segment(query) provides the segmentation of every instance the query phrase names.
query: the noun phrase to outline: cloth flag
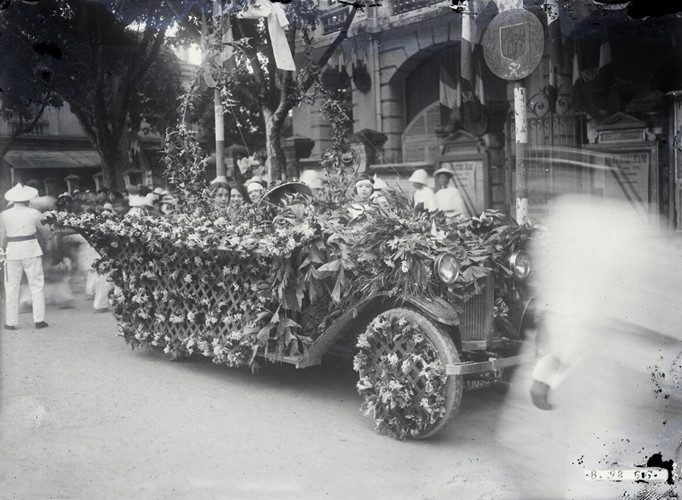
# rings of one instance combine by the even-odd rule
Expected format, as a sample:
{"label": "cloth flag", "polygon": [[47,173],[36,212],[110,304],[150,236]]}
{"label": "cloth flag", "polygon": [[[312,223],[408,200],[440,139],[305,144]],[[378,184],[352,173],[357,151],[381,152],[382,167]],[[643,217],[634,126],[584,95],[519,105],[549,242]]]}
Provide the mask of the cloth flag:
{"label": "cloth flag", "polygon": [[477,82],[477,72],[480,79],[482,67],[474,61],[481,58],[480,51],[475,48],[481,46],[475,43],[477,39],[476,25],[474,21],[475,13],[472,8],[472,0],[468,0],[462,16],[462,26],[460,50],[460,76],[459,81],[462,124],[465,130],[476,136],[482,136],[487,131],[487,117],[486,112],[476,91],[482,92],[483,86],[483,81]]}
{"label": "cloth flag", "polygon": [[296,71],[292,53],[286,35],[285,29],[289,24],[284,9],[280,3],[274,3],[268,0],[258,0],[254,3],[249,5],[237,15],[238,18],[247,19],[258,19],[265,18],[267,23],[268,31],[275,62],[277,68],[286,71]]}
{"label": "cloth flag", "polygon": [[606,40],[600,47],[599,62],[599,77],[602,88],[607,91],[614,85],[615,80],[612,61],[610,41]]}
{"label": "cloth flag", "polygon": [[440,71],[439,94],[441,106],[442,105],[452,110],[459,108],[458,89],[456,84],[443,64],[439,61]]}
{"label": "cloth flag", "polygon": [[559,6],[557,0],[548,0],[545,5],[550,43],[549,72],[548,99],[550,112],[556,112],[556,105],[558,97],[558,89],[559,75],[562,65],[562,44],[559,17]]}

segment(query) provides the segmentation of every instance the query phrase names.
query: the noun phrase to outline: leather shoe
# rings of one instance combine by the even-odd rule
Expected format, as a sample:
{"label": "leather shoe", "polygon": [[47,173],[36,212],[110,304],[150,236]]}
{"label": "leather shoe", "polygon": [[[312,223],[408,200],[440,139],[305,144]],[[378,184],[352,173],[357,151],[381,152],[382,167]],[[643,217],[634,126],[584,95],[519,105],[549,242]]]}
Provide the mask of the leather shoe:
{"label": "leather shoe", "polygon": [[36,329],[40,329],[45,328],[49,326],[46,322],[42,321],[43,322],[37,322],[35,323],[35,327]]}
{"label": "leather shoe", "polygon": [[5,330],[17,330],[17,327],[12,325],[9,325],[5,324],[4,327]]}

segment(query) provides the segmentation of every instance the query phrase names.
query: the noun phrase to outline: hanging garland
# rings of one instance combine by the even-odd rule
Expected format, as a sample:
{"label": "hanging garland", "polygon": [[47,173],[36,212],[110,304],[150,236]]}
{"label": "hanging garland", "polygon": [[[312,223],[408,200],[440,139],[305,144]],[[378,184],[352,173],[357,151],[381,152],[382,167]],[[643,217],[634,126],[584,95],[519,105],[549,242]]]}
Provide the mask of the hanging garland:
{"label": "hanging garland", "polygon": [[[354,369],[359,375],[357,386],[358,392],[365,400],[360,410],[365,414],[373,418],[376,430],[402,440],[408,437],[421,435],[442,417],[446,410],[445,388],[447,376],[435,349],[420,330],[418,326],[408,322],[404,318],[379,316],[372,321],[365,333],[360,335],[357,342],[358,352],[354,359]],[[379,346],[404,345],[408,354],[402,359],[395,353],[382,352]],[[418,377],[426,384],[422,390],[418,387],[413,377],[408,376],[414,366],[421,367]]]}

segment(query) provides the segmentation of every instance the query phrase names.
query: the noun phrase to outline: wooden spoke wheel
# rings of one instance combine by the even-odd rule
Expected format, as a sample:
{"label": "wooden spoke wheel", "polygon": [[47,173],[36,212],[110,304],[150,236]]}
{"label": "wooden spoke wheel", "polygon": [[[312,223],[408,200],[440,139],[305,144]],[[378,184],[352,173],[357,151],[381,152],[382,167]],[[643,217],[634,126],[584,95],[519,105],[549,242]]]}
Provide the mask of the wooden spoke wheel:
{"label": "wooden spoke wheel", "polygon": [[369,326],[357,343],[361,350],[356,357],[356,369],[359,373],[358,390],[365,400],[363,407],[365,413],[374,417],[376,428],[400,439],[407,437],[418,439],[428,438],[447,426],[459,409],[463,390],[463,380],[461,376],[445,375],[446,366],[459,362],[459,356],[452,339],[432,321],[419,312],[397,307],[380,314]]}

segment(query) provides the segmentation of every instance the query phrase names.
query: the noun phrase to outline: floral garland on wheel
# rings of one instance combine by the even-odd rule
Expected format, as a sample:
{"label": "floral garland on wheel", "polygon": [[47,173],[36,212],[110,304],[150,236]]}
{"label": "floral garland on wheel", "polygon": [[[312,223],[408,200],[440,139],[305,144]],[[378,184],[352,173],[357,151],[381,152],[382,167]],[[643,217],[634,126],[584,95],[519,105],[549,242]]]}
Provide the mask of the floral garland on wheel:
{"label": "floral garland on wheel", "polygon": [[[434,347],[416,325],[409,323],[405,318],[378,316],[371,323],[365,332],[359,336],[357,343],[359,350],[354,359],[354,370],[360,374],[357,384],[358,393],[365,399],[361,409],[364,415],[373,417],[376,431],[386,432],[389,436],[403,440],[407,437],[418,437],[442,418],[446,410],[445,389],[447,376]],[[395,344],[404,346],[409,355],[402,360],[396,353],[383,353],[377,359],[376,354],[381,344]],[[425,387],[422,394],[416,383],[418,379],[422,379]],[[415,379],[409,372],[414,372],[415,367],[422,367]]]}

